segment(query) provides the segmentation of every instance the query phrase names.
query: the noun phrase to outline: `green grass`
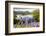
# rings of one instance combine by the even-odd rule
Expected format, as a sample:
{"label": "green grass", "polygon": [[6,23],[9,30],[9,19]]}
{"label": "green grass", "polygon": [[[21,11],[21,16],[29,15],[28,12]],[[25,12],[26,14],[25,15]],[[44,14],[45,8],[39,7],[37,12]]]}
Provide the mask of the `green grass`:
{"label": "green grass", "polygon": [[27,25],[28,26],[24,25],[22,25],[16,24],[16,26],[14,27],[19,28],[27,28],[32,27]]}

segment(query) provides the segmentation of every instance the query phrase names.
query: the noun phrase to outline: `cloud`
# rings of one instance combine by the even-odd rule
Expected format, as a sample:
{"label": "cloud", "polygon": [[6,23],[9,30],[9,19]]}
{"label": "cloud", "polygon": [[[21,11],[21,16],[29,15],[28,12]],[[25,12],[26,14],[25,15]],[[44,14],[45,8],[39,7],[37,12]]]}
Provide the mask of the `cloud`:
{"label": "cloud", "polygon": [[28,9],[23,8],[17,9],[19,8],[13,10],[16,11],[26,11],[33,12],[31,11],[35,10],[37,9],[27,8]]}

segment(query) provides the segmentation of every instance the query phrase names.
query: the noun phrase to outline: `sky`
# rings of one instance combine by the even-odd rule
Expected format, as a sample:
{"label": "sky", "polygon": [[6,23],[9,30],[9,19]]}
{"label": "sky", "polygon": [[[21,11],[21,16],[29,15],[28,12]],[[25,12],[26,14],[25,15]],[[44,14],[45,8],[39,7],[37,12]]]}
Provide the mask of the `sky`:
{"label": "sky", "polygon": [[35,10],[37,9],[27,8],[17,8],[13,10],[16,11],[26,11],[33,12],[31,11]]}

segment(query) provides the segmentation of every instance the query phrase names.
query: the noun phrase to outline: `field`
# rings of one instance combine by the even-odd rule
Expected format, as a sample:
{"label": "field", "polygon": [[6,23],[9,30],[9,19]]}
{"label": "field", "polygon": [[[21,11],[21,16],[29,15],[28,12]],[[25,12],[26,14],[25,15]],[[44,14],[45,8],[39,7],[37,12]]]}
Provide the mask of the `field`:
{"label": "field", "polygon": [[16,27],[19,28],[25,28],[23,27],[27,28],[34,27],[39,27],[39,22],[35,23],[37,22],[35,22],[31,24],[25,24],[27,25],[23,24],[22,25],[16,24],[14,25],[15,29]]}

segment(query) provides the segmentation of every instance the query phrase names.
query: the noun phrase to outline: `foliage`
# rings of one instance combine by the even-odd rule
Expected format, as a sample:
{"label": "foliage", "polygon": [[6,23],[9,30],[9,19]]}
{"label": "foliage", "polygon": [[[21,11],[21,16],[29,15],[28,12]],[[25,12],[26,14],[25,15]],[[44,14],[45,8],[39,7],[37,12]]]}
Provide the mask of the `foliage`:
{"label": "foliage", "polygon": [[15,24],[19,24],[17,23],[21,20],[17,20],[16,17],[18,16],[14,15],[14,21],[13,19],[14,23]]}
{"label": "foliage", "polygon": [[39,22],[39,15],[40,17],[39,13],[39,9],[37,9],[33,11],[32,14],[35,20],[35,21]]}

